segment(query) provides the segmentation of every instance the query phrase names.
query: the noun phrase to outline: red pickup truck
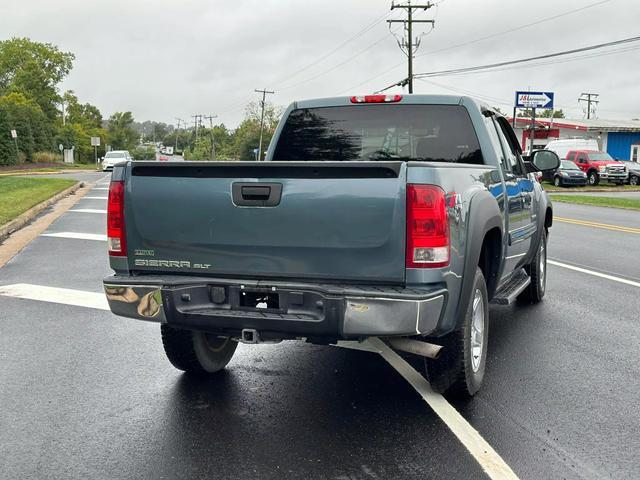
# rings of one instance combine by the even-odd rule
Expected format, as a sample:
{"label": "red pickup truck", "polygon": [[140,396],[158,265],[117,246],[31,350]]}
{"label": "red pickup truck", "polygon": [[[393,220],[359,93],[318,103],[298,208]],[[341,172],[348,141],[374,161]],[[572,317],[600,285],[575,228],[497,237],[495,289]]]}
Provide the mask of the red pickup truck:
{"label": "red pickup truck", "polygon": [[608,153],[594,150],[570,150],[567,154],[566,159],[574,162],[587,176],[589,185],[598,185],[601,180],[615,183],[621,185],[625,183],[628,177],[628,172],[624,163],[613,159]]}

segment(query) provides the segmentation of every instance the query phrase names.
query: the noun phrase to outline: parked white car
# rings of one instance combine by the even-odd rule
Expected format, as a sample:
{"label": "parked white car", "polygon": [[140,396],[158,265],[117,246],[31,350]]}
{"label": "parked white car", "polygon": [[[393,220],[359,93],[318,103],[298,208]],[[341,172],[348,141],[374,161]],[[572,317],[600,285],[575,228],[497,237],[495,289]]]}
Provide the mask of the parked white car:
{"label": "parked white car", "polygon": [[114,164],[125,161],[132,160],[130,153],[126,150],[115,150],[107,152],[105,156],[102,159],[102,170],[105,171],[113,170]]}

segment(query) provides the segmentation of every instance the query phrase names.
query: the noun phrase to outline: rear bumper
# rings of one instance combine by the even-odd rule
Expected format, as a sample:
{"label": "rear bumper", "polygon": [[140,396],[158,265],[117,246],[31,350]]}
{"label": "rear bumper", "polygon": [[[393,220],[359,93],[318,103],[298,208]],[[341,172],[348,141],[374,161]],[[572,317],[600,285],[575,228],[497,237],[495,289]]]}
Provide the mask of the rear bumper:
{"label": "rear bumper", "polygon": [[[331,340],[360,338],[370,336],[395,336],[426,335],[436,329],[447,301],[447,291],[441,286],[412,288],[373,286],[336,285],[214,279],[204,279],[196,277],[133,277],[116,275],[105,278],[104,287],[111,310],[116,315],[143,320],[167,323],[173,326],[239,337],[243,329],[255,329],[263,339],[274,339],[302,337]],[[243,305],[242,295],[268,295],[277,302],[277,308],[256,308]]]}

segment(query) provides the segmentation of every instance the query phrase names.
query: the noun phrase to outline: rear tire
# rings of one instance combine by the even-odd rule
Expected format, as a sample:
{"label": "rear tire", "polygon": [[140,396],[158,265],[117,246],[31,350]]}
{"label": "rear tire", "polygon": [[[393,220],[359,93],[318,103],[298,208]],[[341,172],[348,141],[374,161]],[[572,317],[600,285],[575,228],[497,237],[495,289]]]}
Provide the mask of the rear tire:
{"label": "rear tire", "polygon": [[636,176],[637,175],[632,175],[629,180],[629,184],[635,186],[639,185],[640,183],[640,177]]}
{"label": "rear tire", "polygon": [[425,359],[427,378],[434,390],[459,398],[468,398],[474,395],[481,387],[485,371],[489,322],[488,305],[488,295],[485,281],[481,268],[476,269],[470,301],[461,326],[456,330],[443,337],[434,339],[435,343],[443,345],[442,353],[438,359]]}
{"label": "rear tire", "polygon": [[200,374],[211,374],[222,370],[230,361],[237,347],[237,343],[228,337],[220,337],[212,334],[175,328],[165,324],[161,324],[161,333],[164,349],[167,357],[173,366],[178,369],[186,372]]}
{"label": "rear tire", "polygon": [[553,182],[555,187],[560,187],[562,186],[562,182],[560,178],[560,177],[555,176],[557,177],[554,177],[554,181]]}
{"label": "rear tire", "polygon": [[525,267],[531,278],[531,284],[520,295],[518,299],[524,302],[537,303],[541,301],[544,296],[546,289],[547,253],[547,248],[546,230],[543,230],[540,242],[536,255],[530,264]]}

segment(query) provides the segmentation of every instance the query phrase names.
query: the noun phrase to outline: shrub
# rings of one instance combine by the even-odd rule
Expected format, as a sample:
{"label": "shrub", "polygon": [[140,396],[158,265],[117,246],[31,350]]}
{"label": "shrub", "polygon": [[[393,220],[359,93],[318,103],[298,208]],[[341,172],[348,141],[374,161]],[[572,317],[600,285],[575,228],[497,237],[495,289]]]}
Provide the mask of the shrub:
{"label": "shrub", "polygon": [[33,163],[62,163],[62,156],[56,153],[45,151],[34,152],[33,159]]}

